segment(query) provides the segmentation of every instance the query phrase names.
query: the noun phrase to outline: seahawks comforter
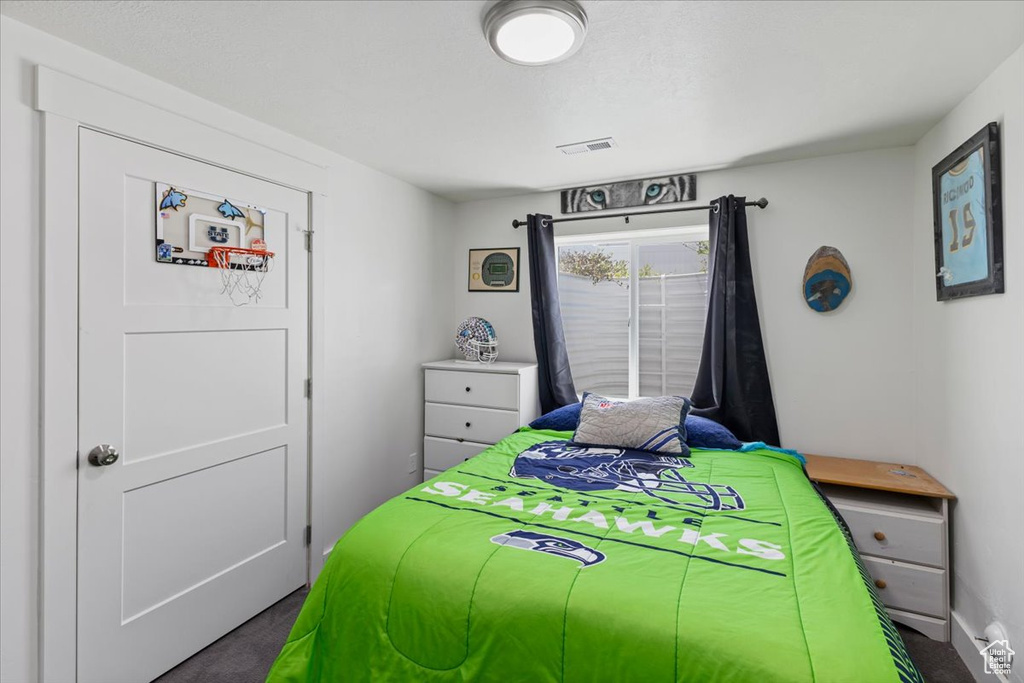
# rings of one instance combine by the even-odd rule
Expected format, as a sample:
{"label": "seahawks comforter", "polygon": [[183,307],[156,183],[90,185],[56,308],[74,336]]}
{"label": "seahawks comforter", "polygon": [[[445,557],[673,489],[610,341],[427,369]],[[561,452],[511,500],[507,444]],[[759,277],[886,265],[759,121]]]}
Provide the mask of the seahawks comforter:
{"label": "seahawks comforter", "polygon": [[787,681],[920,681],[921,677],[869,585],[844,529],[809,483],[795,454],[749,445],[742,452],[697,450],[685,457],[571,445],[565,433],[524,429],[474,458],[384,504],[362,519],[336,544],[269,676],[269,681]]}

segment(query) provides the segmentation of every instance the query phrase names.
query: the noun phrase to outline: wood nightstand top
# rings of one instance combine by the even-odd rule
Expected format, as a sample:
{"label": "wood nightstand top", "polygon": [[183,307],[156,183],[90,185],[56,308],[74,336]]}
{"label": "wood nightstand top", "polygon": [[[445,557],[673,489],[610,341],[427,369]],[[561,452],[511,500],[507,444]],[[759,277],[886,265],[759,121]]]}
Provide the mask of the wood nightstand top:
{"label": "wood nightstand top", "polygon": [[955,495],[920,467],[890,463],[805,454],[807,472],[810,478],[816,482],[939,498],[954,499]]}

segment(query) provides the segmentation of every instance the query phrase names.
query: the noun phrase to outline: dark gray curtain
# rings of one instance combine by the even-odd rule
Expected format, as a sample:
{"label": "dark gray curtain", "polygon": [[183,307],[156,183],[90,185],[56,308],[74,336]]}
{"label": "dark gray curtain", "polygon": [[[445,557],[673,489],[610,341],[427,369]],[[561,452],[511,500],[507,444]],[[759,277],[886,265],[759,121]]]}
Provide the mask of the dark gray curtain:
{"label": "dark gray curtain", "polygon": [[712,419],[724,425],[744,441],[762,441],[772,445],[780,445],[776,416],[760,328],[751,269],[744,197],[730,196],[719,199],[710,211],[709,301],[703,348],[696,383],[691,397],[695,414]]}
{"label": "dark gray curtain", "polygon": [[553,229],[549,216],[529,214],[527,218],[528,249],[534,338],[538,365],[540,401],[543,414],[578,401],[571,374],[565,341],[559,302]]}

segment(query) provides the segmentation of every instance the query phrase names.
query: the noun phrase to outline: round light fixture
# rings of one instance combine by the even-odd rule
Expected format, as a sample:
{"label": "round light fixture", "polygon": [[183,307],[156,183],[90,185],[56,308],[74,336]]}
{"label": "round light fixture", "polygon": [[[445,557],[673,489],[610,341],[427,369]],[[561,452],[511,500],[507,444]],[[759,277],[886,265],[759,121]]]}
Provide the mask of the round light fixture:
{"label": "round light fixture", "polygon": [[587,29],[587,17],[582,8],[571,0],[501,0],[489,10],[484,20],[484,32],[493,51],[500,57],[514,64],[533,66],[545,65],[564,60],[576,52],[582,45]]}

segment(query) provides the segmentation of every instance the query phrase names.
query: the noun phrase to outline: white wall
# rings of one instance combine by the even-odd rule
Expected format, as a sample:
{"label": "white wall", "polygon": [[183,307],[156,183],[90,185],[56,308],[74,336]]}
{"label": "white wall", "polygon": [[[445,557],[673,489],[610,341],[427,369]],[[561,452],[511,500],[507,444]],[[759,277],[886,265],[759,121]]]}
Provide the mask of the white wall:
{"label": "white wall", "polygon": [[31,682],[37,677],[37,607],[39,334],[40,116],[33,109],[33,65],[43,64],[330,168],[325,231],[318,236],[317,248],[326,250],[326,381],[314,389],[325,403],[328,443],[316,445],[323,465],[317,472],[329,494],[320,518],[326,541],[331,542],[367,510],[415,482],[407,472],[408,454],[421,450],[422,411],[420,362],[448,354],[451,313],[450,290],[452,204],[430,194],[9,19],[0,16],[0,251],[4,255],[0,272],[0,427],[3,465],[0,492],[0,682]]}
{"label": "white wall", "polygon": [[325,551],[329,550],[342,532],[372,508],[423,479],[408,472],[410,453],[422,462],[423,413],[422,362],[448,357],[452,346],[450,280],[452,253],[452,203],[344,159],[331,169],[331,223],[337,232],[326,244],[326,375],[320,388],[326,401],[324,416],[330,428],[320,475],[331,481],[322,512],[326,524]]}
{"label": "white wall", "polygon": [[[1024,388],[1024,50],[1023,46],[917,143],[914,154],[913,233],[914,290],[911,311],[914,326],[915,412],[919,463],[947,485],[957,496],[953,515],[954,610],[968,626],[969,636],[979,636],[989,620],[1000,619],[1007,627],[1019,661],[1024,647]],[[931,168],[990,121],[999,121],[1001,131],[1005,293],[945,302],[936,302]],[[1014,680],[1024,680],[1024,666],[1015,665]],[[981,659],[971,653],[961,655],[974,661]]]}
{"label": "white wall", "polygon": [[[811,453],[914,462],[913,431],[910,425],[912,373],[909,312],[911,295],[910,234],[913,151],[906,147],[702,173],[698,176],[698,205],[729,192],[755,199],[764,195],[771,202],[767,209],[747,208],[759,310],[783,444]],[[559,214],[557,192],[456,204],[455,271],[455,322],[469,315],[480,315],[495,324],[503,360],[534,360],[525,227],[514,231],[510,221],[532,212]],[[802,274],[808,258],[821,244],[839,247],[851,265],[854,286],[842,308],[830,314],[816,314],[802,300]],[[517,294],[467,292],[466,265],[468,248],[520,246],[523,252],[521,292]],[[556,225],[556,234],[707,224],[706,211],[632,219],[627,227],[620,218]],[[554,159],[552,163],[587,163],[583,158]]]}

